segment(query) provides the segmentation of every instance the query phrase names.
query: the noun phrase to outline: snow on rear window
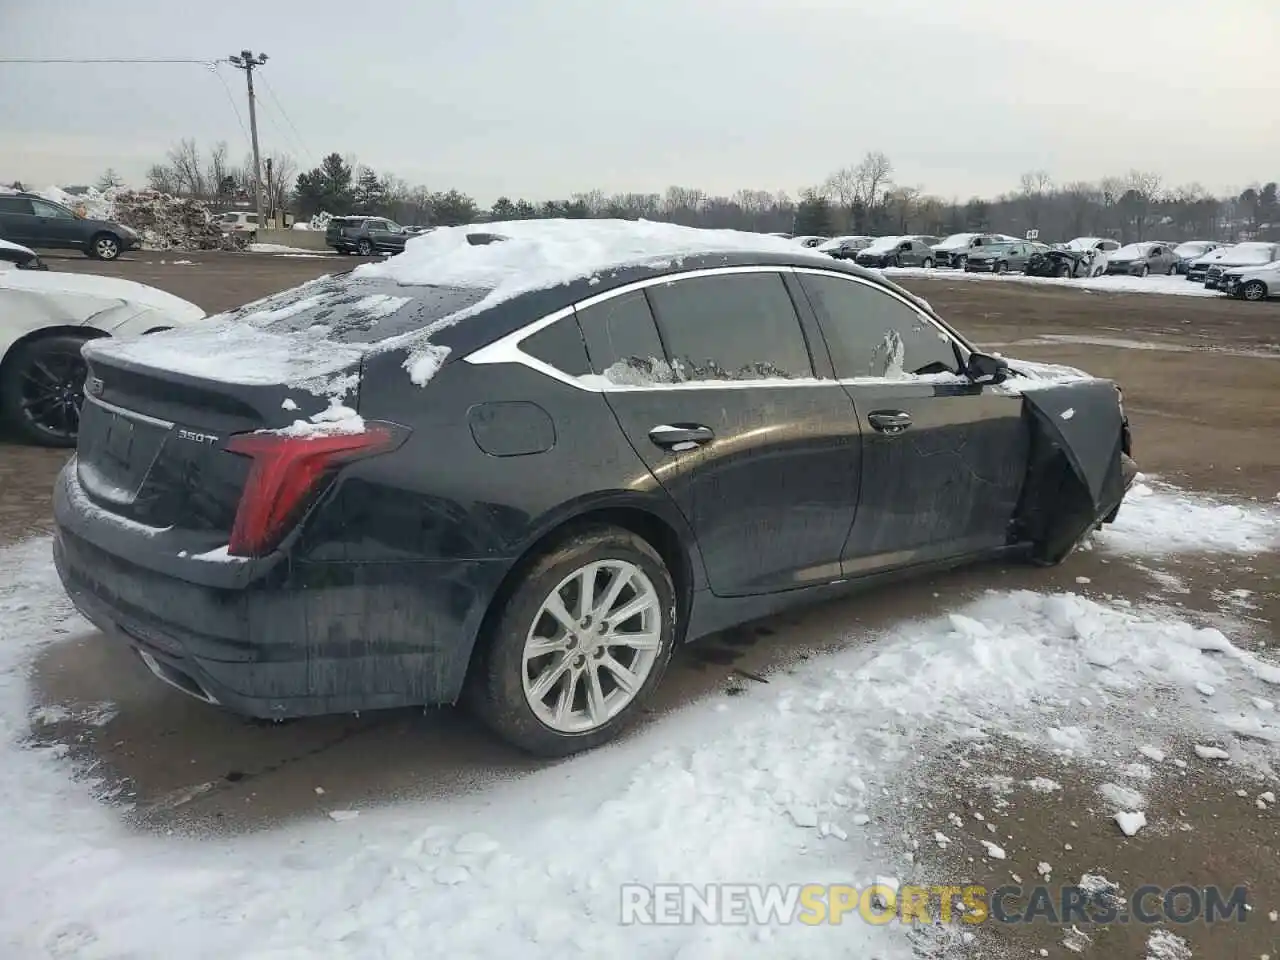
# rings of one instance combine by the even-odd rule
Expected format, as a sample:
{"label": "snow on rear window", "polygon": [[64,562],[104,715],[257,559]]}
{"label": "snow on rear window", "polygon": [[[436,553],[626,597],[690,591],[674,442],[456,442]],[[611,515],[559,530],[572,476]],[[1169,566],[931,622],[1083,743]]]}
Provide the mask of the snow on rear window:
{"label": "snow on rear window", "polygon": [[451,288],[432,286],[404,286],[383,280],[357,280],[350,273],[333,277],[327,277],[255,302],[211,319],[241,324],[279,334],[306,332],[333,342],[373,344],[414,332],[479,302],[489,291],[478,288]]}

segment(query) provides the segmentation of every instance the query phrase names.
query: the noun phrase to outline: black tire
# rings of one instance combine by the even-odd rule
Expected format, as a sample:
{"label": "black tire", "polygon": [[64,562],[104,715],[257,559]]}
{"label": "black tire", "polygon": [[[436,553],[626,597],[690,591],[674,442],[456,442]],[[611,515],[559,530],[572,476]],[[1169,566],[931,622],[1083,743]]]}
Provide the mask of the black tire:
{"label": "black tire", "polygon": [[934,260],[931,258],[927,257],[923,260],[921,265],[923,269],[933,269],[935,265]]}
{"label": "black tire", "polygon": [[1251,280],[1239,287],[1239,295],[1242,299],[1253,302],[1259,302],[1267,299],[1268,292],[1265,283],[1260,280]]}
{"label": "black tire", "polygon": [[357,245],[357,251],[359,255],[367,257],[372,255],[374,251],[373,245],[369,239],[361,239]]}
{"label": "black tire", "polygon": [[87,338],[72,334],[55,334],[30,340],[13,349],[0,369],[0,417],[24,439],[43,446],[69,448],[76,444],[87,366],[80,351]]}
{"label": "black tire", "polygon": [[120,240],[113,233],[103,232],[93,236],[86,251],[86,255],[93,259],[110,262],[118,259],[120,252]]}
{"label": "black tire", "polygon": [[952,262],[952,266],[959,269],[967,270],[968,266],[967,256],[961,257],[953,257]]}
{"label": "black tire", "polygon": [[1007,273],[1009,268],[1008,263],[1004,261],[998,261],[993,271],[998,275],[1001,275]]}
{"label": "black tire", "polygon": [[1065,263],[1061,263],[1054,269],[1054,276],[1057,278],[1069,278],[1071,275],[1071,269]]}
{"label": "black tire", "polygon": [[1147,264],[1143,264],[1139,276],[1145,278],[1150,274],[1150,266]]}
{"label": "black tire", "polygon": [[900,264],[899,256],[895,255],[888,258],[885,264],[886,267],[898,268]]}
{"label": "black tire", "polygon": [[[560,757],[587,750],[609,741],[638,718],[664,674],[670,658],[677,627],[677,598],[670,574],[658,552],[643,538],[620,527],[594,525],[571,532],[529,563],[486,622],[485,634],[478,640],[482,645],[468,679],[467,705],[497,735],[525,751],[543,757]],[[596,728],[580,733],[566,733],[549,728],[535,714],[524,693],[524,650],[527,637],[547,597],[565,578],[588,563],[603,560],[623,560],[636,566],[646,575],[658,594],[660,609],[660,639],[656,659],[636,696],[615,716]]]}

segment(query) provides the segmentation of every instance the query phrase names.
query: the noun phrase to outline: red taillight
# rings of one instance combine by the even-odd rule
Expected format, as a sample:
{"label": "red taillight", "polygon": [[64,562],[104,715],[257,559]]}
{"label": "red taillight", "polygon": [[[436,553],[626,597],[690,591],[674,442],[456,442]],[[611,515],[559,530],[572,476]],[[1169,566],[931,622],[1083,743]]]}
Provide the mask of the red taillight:
{"label": "red taillight", "polygon": [[275,547],[290,523],[323,481],[339,465],[392,450],[403,442],[406,431],[391,424],[369,423],[361,433],[309,436],[292,436],[266,432],[237,435],[228,440],[225,450],[252,458],[253,464],[239,502],[227,551],[238,556],[262,556]]}

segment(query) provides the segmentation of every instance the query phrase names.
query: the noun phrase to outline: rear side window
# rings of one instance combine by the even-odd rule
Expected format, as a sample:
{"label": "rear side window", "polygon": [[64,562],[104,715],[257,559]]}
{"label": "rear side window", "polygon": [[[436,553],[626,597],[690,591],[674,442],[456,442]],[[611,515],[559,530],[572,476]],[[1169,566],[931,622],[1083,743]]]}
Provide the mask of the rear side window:
{"label": "rear side window", "polygon": [[0,196],[0,214],[11,214],[32,215],[32,205],[29,199],[17,197],[6,197]]}
{"label": "rear side window", "polygon": [[672,382],[673,378],[650,306],[643,291],[634,291],[577,310],[577,318],[593,372],[611,382],[626,385]]}
{"label": "rear side window", "polygon": [[940,329],[913,309],[888,293],[866,284],[827,275],[799,274],[800,281],[820,320],[837,376],[841,378],[874,377],[879,378],[957,372],[960,366],[953,343]]}
{"label": "rear side window", "polygon": [[780,273],[770,272],[689,278],[651,287],[647,291],[669,356],[679,381],[734,380],[812,377],[814,372],[800,322]]}
{"label": "rear side window", "polygon": [[591,370],[582,338],[574,318],[570,315],[523,339],[520,343],[520,350],[572,377],[580,377],[589,374]]}

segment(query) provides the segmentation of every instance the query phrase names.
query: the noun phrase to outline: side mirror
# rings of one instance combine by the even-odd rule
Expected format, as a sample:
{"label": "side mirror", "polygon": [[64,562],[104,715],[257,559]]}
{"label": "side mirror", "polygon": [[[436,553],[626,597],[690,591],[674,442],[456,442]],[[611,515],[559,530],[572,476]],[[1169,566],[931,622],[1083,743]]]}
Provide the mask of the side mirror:
{"label": "side mirror", "polygon": [[974,383],[985,384],[998,384],[1007,379],[1010,371],[1007,362],[1000,358],[978,352],[972,352],[969,357],[963,374]]}

